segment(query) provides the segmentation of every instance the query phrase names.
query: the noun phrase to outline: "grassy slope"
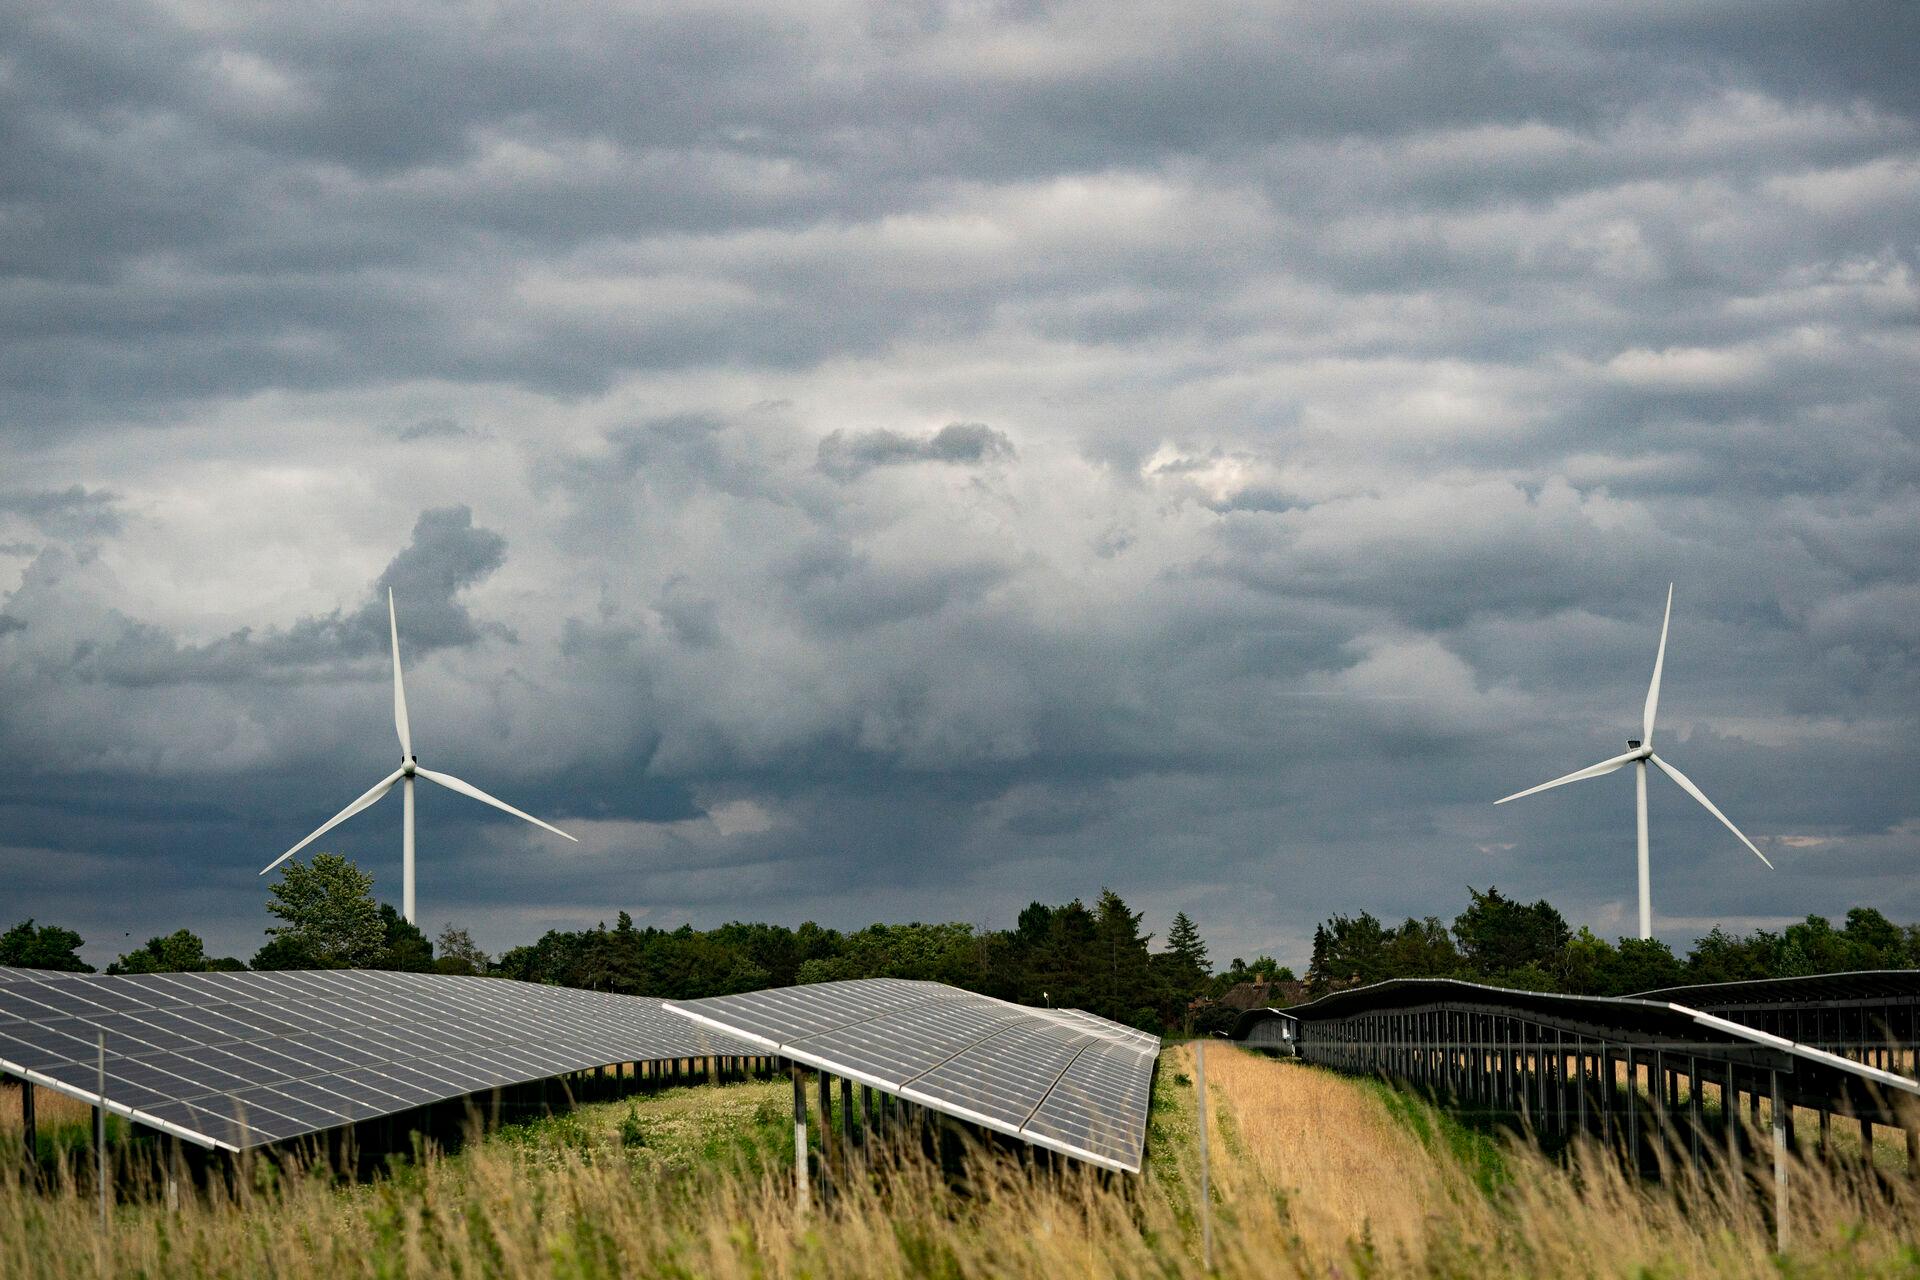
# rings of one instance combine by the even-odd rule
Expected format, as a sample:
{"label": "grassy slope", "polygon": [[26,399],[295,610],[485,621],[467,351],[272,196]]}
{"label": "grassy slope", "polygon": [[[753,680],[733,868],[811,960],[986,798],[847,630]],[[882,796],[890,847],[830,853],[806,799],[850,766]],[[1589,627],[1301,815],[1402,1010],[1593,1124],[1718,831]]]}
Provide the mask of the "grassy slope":
{"label": "grassy slope", "polygon": [[[832,1209],[800,1220],[791,1207],[789,1091],[784,1081],[669,1090],[504,1129],[452,1156],[431,1158],[369,1183],[344,1187],[323,1176],[256,1173],[237,1199],[192,1197],[177,1215],[148,1202],[117,1206],[111,1245],[101,1245],[91,1200],[78,1188],[38,1194],[0,1183],[0,1275],[269,1275],[502,1277],[652,1275],[785,1277],[1199,1275],[1193,1051],[1173,1046],[1157,1076],[1146,1177],[1034,1179],[1005,1157],[985,1161],[960,1196],[924,1160],[909,1158],[884,1188],[864,1176],[846,1180]],[[1796,1186],[1801,1243],[1783,1268],[1754,1199],[1726,1205],[1715,1181],[1687,1201],[1628,1185],[1602,1163],[1569,1174],[1524,1150],[1500,1145],[1391,1090],[1216,1045],[1208,1049],[1216,1259],[1220,1275],[1743,1275],[1920,1275],[1911,1238],[1920,1200],[1903,1180],[1876,1198],[1807,1175]]]}

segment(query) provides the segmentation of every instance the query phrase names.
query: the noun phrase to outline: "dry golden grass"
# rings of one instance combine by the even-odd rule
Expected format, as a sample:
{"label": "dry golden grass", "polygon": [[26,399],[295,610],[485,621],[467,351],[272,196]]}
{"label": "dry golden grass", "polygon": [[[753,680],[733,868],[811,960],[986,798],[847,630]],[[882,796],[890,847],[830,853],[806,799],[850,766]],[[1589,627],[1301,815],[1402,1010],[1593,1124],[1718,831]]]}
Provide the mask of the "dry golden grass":
{"label": "dry golden grass", "polygon": [[[40,1130],[50,1132],[56,1129],[83,1127],[92,1124],[92,1108],[87,1104],[47,1089],[35,1089],[36,1125]],[[15,1135],[20,1133],[22,1125],[20,1084],[9,1080],[0,1090],[0,1133]]]}
{"label": "dry golden grass", "polygon": [[[1156,1089],[1150,1169],[1143,1179],[1037,1175],[1003,1154],[979,1155],[961,1194],[917,1154],[881,1178],[849,1177],[830,1207],[797,1217],[780,1142],[783,1083],[686,1090],[581,1108],[571,1116],[498,1134],[359,1186],[256,1164],[237,1191],[189,1193],[176,1213],[130,1178],[103,1242],[87,1187],[65,1175],[45,1192],[0,1179],[0,1276],[217,1275],[503,1277],[653,1275],[786,1278],[845,1276],[1163,1277],[1200,1275],[1195,1127],[1190,1049],[1170,1048]],[[1590,1151],[1569,1171],[1525,1148],[1470,1139],[1431,1110],[1380,1087],[1217,1045],[1208,1048],[1217,1273],[1224,1276],[1357,1276],[1920,1275],[1920,1201],[1912,1184],[1796,1169],[1791,1256],[1773,1254],[1764,1180],[1731,1197],[1721,1176],[1673,1187],[1642,1186]],[[646,1133],[644,1145],[622,1146],[619,1134],[630,1105]],[[769,1143],[756,1159],[744,1141]]]}

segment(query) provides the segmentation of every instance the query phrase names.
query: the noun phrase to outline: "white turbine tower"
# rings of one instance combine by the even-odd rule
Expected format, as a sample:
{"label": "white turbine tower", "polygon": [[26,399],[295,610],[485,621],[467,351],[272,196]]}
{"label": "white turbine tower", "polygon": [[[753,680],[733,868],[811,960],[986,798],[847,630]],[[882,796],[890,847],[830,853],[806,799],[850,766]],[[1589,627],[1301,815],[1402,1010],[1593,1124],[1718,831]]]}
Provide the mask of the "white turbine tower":
{"label": "white turbine tower", "polygon": [[1722,823],[1770,868],[1772,864],[1688,777],[1652,751],[1652,743],[1674,587],[1670,584],[1659,647],[1643,712],[1642,738],[1628,741],[1629,751],[1581,770],[1503,798],[1496,805],[1578,781],[1607,775],[1631,763],[1636,766],[1636,793],[1639,930],[1641,939],[1651,938],[1651,910],[1647,792],[1647,766],[1650,761]]}
{"label": "white turbine tower", "polygon": [[269,865],[260,874],[265,875],[331,829],[377,802],[398,782],[403,789],[403,918],[415,924],[415,820],[414,783],[416,776],[492,806],[576,843],[576,838],[508,804],[455,777],[420,767],[413,752],[400,660],[393,595],[389,589],[389,607],[394,673],[394,706],[395,722],[402,752],[401,766]]}

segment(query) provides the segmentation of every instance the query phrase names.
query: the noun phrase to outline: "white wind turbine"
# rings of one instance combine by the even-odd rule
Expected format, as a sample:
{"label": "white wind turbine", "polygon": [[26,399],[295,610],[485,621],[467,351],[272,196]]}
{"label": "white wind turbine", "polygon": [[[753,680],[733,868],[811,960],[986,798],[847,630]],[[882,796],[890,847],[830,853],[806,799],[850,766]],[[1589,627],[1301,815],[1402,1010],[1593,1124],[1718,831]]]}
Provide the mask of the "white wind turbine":
{"label": "white wind turbine", "polygon": [[401,766],[269,865],[260,874],[265,875],[331,829],[377,802],[398,782],[403,787],[403,917],[410,923],[415,923],[415,826],[414,779],[418,776],[513,815],[574,842],[576,838],[508,804],[455,777],[420,767],[412,750],[409,723],[400,662],[393,594],[389,589],[389,608],[394,670],[394,716],[402,753]]}
{"label": "white wind turbine", "polygon": [[1722,823],[1770,868],[1772,864],[1687,776],[1653,752],[1652,743],[1674,587],[1670,584],[1659,647],[1643,713],[1642,739],[1628,741],[1629,751],[1581,770],[1502,798],[1496,805],[1571,783],[1607,775],[1631,763],[1636,766],[1636,793],[1639,930],[1641,939],[1651,938],[1651,914],[1647,790],[1647,766],[1650,761]]}

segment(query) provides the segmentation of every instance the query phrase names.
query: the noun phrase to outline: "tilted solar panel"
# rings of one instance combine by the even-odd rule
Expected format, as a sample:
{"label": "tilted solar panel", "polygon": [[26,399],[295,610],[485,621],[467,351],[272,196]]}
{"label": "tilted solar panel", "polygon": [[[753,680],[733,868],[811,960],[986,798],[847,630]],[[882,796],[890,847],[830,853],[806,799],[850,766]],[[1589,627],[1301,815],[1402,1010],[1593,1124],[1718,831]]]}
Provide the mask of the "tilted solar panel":
{"label": "tilted solar panel", "polygon": [[106,1109],[204,1146],[235,1150],[293,1138],[443,1100],[613,1063],[756,1053],[754,1045],[662,1012],[658,1000],[485,978],[350,970],[101,976],[15,970],[0,975],[0,1068],[88,1102],[96,1102],[98,1036],[106,1033]]}
{"label": "tilted solar panel", "polygon": [[1158,1038],[1078,1010],[1045,1010],[1022,1006],[936,983],[893,979],[863,979],[664,1004],[664,1008],[725,1032],[751,1038],[766,1049],[824,1071],[862,1082],[950,1115],[1104,1166],[1137,1173],[1141,1166],[1152,1077],[1160,1045]]}

